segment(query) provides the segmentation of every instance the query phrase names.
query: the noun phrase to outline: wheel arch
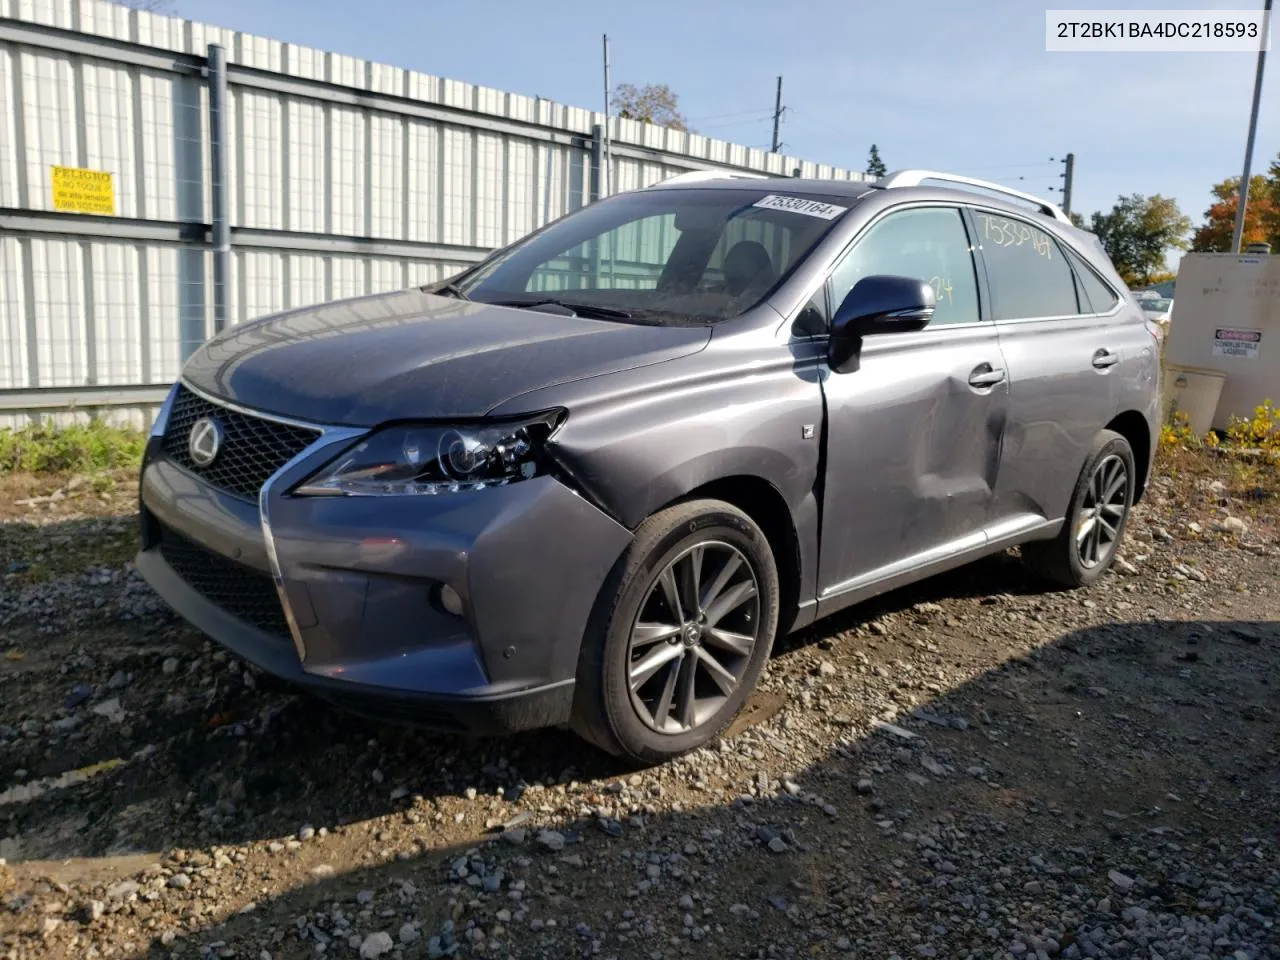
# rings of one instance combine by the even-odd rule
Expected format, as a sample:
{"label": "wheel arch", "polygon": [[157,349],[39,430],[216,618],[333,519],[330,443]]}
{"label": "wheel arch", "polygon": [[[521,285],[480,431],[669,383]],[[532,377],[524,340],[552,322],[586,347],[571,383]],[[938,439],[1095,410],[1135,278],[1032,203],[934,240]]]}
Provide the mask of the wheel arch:
{"label": "wheel arch", "polygon": [[800,538],[792,512],[783,494],[768,480],[755,475],[739,474],[711,480],[659,507],[665,509],[678,503],[702,499],[722,500],[745,512],[762,530],[774,556],[779,582],[779,635],[784,635],[795,620],[799,604],[802,567]]}
{"label": "wheel arch", "polygon": [[1118,433],[1126,439],[1133,451],[1137,475],[1135,479],[1134,500],[1135,504],[1141,501],[1147,487],[1151,467],[1152,441],[1150,427],[1145,416],[1137,411],[1131,410],[1119,414],[1108,423],[1105,429]]}

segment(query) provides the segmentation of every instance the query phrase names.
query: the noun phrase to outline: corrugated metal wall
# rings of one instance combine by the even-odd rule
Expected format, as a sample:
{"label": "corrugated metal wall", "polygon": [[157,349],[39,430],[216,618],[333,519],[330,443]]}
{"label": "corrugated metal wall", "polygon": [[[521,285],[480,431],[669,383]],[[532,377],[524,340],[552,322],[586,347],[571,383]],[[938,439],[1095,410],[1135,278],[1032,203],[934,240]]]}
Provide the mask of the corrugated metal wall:
{"label": "corrugated metal wall", "polygon": [[[43,411],[111,404],[138,423],[212,327],[209,94],[204,72],[208,44],[222,44],[229,60],[228,163],[232,251],[228,294],[229,322],[343,296],[401,288],[441,278],[594,198],[593,131],[603,114],[93,0],[0,0],[0,426],[22,423]],[[856,180],[862,175],[679,131],[614,118],[612,125],[612,192],[635,189],[690,169],[719,167]],[[115,217],[59,213],[53,208],[51,174],[55,165],[105,171],[114,175]]]}

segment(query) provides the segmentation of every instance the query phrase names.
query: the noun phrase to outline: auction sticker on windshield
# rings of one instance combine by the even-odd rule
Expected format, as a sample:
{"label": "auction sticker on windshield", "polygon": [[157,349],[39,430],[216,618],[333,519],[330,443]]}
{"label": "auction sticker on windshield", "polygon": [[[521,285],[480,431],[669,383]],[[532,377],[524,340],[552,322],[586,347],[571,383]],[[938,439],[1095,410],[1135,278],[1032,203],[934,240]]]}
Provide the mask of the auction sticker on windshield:
{"label": "auction sticker on windshield", "polygon": [[833,219],[846,212],[848,208],[820,201],[805,198],[776,195],[767,195],[755,203],[754,207],[788,211],[827,220]]}

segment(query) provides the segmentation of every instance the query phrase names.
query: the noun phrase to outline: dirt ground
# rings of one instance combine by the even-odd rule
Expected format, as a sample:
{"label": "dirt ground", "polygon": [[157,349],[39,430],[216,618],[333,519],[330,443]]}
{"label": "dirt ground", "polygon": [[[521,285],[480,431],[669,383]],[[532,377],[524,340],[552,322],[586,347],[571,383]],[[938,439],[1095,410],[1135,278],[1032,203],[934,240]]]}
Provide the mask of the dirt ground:
{"label": "dirt ground", "polygon": [[137,494],[130,479],[0,477],[0,958],[195,957],[716,957],[1280,957],[1280,504],[1263,492],[1184,465],[1159,477],[1132,520],[1120,567],[1091,591],[1056,593],[1027,575],[1014,555],[1002,555],[856,608],[780,644],[749,713],[723,742],[658,770],[626,771],[562,731],[475,742],[365,722],[269,681],[173,618],[131,571]]}

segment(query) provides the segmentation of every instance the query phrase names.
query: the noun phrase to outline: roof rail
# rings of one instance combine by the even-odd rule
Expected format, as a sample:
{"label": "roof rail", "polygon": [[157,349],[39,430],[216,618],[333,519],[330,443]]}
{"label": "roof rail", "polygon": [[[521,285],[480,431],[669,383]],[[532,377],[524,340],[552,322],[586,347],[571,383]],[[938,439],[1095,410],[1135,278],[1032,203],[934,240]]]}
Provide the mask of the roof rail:
{"label": "roof rail", "polygon": [[1039,197],[992,182],[954,174],[918,169],[904,169],[890,173],[875,182],[875,186],[886,189],[916,186],[927,180],[933,180],[970,186],[1017,198],[1035,205],[1042,213],[1062,222],[1070,224],[1071,220],[1060,207]]}
{"label": "roof rail", "polygon": [[702,169],[675,175],[650,185],[650,187],[665,186],[674,184],[726,179],[766,179],[767,175],[740,171],[711,169]]}

